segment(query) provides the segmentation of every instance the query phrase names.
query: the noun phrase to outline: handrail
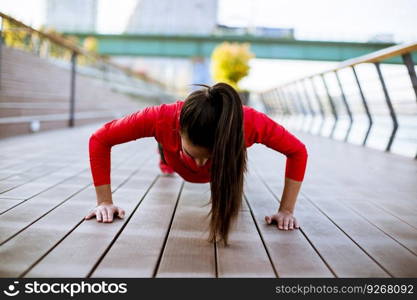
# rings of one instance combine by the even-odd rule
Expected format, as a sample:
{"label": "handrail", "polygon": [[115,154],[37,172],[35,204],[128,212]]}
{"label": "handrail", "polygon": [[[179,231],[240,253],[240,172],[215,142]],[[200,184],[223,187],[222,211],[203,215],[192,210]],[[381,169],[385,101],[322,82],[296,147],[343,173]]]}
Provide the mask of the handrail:
{"label": "handrail", "polygon": [[[347,95],[342,81],[338,72],[343,69],[350,69],[352,78],[357,90],[360,101],[353,105],[363,106],[363,114],[368,120],[368,127],[361,144],[365,147],[372,128],[376,125],[370,104],[363,90],[364,82],[362,84],[355,66],[365,63],[369,63],[374,65],[379,84],[388,113],[386,117],[391,119],[392,129],[385,150],[390,151],[400,124],[396,109],[391,98],[390,92],[380,65],[385,60],[397,56],[401,56],[408,73],[414,95],[417,103],[417,77],[412,52],[417,51],[417,41],[393,46],[365,55],[340,62],[335,67],[293,80],[279,85],[260,93],[260,98],[268,112],[278,113],[278,117],[282,118],[283,122],[296,123],[303,130],[307,123],[309,133],[312,129],[311,124],[320,119],[320,125],[317,134],[322,135],[323,125],[331,118],[333,124],[328,137],[333,138],[338,125],[343,119],[349,122],[343,140],[348,143],[352,127],[357,120]],[[332,76],[337,84],[330,92],[328,76]],[[312,109],[304,110],[305,102],[310,109],[314,101],[320,109],[316,110]],[[317,93],[317,82],[322,86],[322,96]],[[303,96],[296,91],[302,85],[304,92]],[[324,105],[330,109],[326,113],[323,109]],[[310,93],[306,88],[306,81],[310,87]],[[292,106],[291,111],[286,107]]]}
{"label": "handrail", "polygon": [[41,31],[33,28],[27,25],[16,19],[1,12],[0,13],[0,17],[11,21],[19,26],[24,28],[33,33],[39,34],[41,36],[50,40],[59,45],[79,54],[81,54],[87,56],[99,56],[78,47],[71,42],[57,35],[52,34]]}
{"label": "handrail", "polygon": [[[161,82],[151,78],[146,75],[136,73],[127,66],[120,65],[112,61],[108,57],[102,56],[94,52],[85,50],[74,42],[58,33],[48,33],[31,27],[12,17],[0,12],[0,20],[1,24],[0,33],[0,67],[2,67],[1,58],[3,44],[11,47],[25,50],[40,56],[52,57],[54,63],[62,66],[61,60],[65,61],[65,68],[69,67],[69,92],[68,126],[72,128],[75,124],[76,118],[79,119],[81,115],[76,113],[77,93],[78,86],[76,82],[81,79],[75,74],[90,75],[104,81],[109,81],[110,87],[120,90],[120,86],[126,88],[125,83],[131,87],[140,90],[142,85],[148,86],[155,93],[166,95],[167,86]],[[21,118],[1,118],[0,122],[10,122],[13,120],[24,120]],[[48,116],[37,117],[38,120],[45,120],[52,117]],[[64,118],[65,114],[59,116]],[[7,28],[4,26],[7,21]],[[126,93],[130,92],[125,89]]]}
{"label": "handrail", "polygon": [[155,79],[145,75],[135,73],[132,69],[116,63],[112,61],[108,58],[104,56],[98,54],[94,52],[88,51],[76,45],[71,41],[59,35],[44,32],[31,27],[12,17],[1,12],[0,13],[0,18],[7,19],[21,27],[25,28],[27,30],[32,33],[35,33],[44,38],[48,39],[62,47],[66,48],[75,53],[83,55],[87,57],[95,59],[112,66],[121,71],[137,77],[145,81],[150,82],[157,84],[162,87],[165,87],[165,84]]}
{"label": "handrail", "polygon": [[417,51],[417,42],[408,43],[396,45],[383,49],[352,59],[347,60],[342,62],[338,67],[338,69],[349,67],[362,63],[373,63],[381,61],[392,57],[401,55],[415,51]]}
{"label": "handrail", "polygon": [[280,86],[286,85],[304,78],[311,78],[317,76],[323,75],[327,73],[338,71],[345,68],[355,66],[362,63],[376,63],[389,58],[397,56],[406,54],[417,50],[417,42],[408,43],[396,45],[383,49],[361,56],[343,61],[336,65],[335,67],[306,76],[287,82]]}

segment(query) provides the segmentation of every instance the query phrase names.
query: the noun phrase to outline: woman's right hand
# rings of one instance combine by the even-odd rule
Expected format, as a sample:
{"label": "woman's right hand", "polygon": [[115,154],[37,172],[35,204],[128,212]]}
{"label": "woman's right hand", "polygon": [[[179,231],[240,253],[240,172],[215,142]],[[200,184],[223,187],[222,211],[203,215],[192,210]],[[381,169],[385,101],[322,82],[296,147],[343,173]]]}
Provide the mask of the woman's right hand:
{"label": "woman's right hand", "polygon": [[85,216],[85,220],[91,219],[92,217],[96,216],[97,222],[106,222],[110,223],[114,220],[113,219],[115,213],[119,218],[123,219],[125,214],[125,211],[119,207],[118,207],[113,204],[101,204],[97,206],[96,206],[89,214]]}

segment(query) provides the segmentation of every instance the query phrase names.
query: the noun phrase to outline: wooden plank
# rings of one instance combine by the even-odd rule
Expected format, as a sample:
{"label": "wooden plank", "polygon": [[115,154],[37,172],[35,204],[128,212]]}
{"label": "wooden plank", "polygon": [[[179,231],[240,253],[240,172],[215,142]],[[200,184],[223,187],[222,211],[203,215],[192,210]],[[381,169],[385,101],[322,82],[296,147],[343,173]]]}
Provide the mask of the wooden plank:
{"label": "wooden plank", "polygon": [[372,204],[364,202],[360,200],[356,199],[343,199],[343,203],[352,209],[359,215],[363,216],[365,218],[371,223],[391,237],[397,241],[416,255],[417,255],[417,229],[401,221],[397,218],[376,206]]}
{"label": "wooden plank", "polygon": [[84,178],[85,182],[84,186],[81,186],[61,184],[45,192],[10,209],[13,205],[20,204],[17,200],[9,204],[8,211],[0,215],[0,223],[5,224],[0,232],[0,245],[8,239],[19,232],[24,229],[47,213],[61,204],[91,184]]}
{"label": "wooden plank", "polygon": [[86,211],[91,208],[91,204],[95,199],[95,192],[92,188],[88,188],[51,212],[28,228],[0,247],[0,256],[2,259],[2,263],[0,267],[0,277],[19,277],[52,248],[70,231],[77,226],[84,216]]}
{"label": "wooden plank", "polygon": [[[18,188],[16,190],[12,190],[14,194],[10,195],[15,197],[16,202],[2,210],[0,208],[0,214],[12,207],[18,204],[28,201],[31,197],[25,196],[24,194],[21,196],[20,192],[28,194],[32,194],[32,189],[37,193],[32,196],[39,200],[39,197],[44,198],[55,198],[58,196],[63,200],[62,193],[66,193],[67,188],[63,187],[61,191],[63,185],[67,186],[72,185],[75,189],[74,193],[84,187],[89,183],[92,183],[91,171],[88,169],[80,172],[80,166],[76,165],[61,170],[57,173],[55,173],[48,178],[50,176],[45,177],[22,186],[22,189]],[[111,174],[112,183],[116,183],[112,187],[113,189],[119,185],[132,171],[132,169],[123,169],[126,162],[131,161],[138,157],[138,153],[134,153],[123,160],[118,159],[117,156],[112,161],[112,163],[119,172]],[[35,182],[42,185],[30,184]],[[52,185],[58,183],[58,185]]]}
{"label": "wooden plank", "polygon": [[[103,254],[121,229],[126,221],[121,219],[115,218],[112,223],[102,223],[95,220],[89,220],[83,221],[51,251],[24,276],[26,277],[86,277]],[[147,191],[147,189],[155,179],[156,174],[146,174],[148,181],[147,186],[137,187],[136,191],[123,192],[123,186],[119,189],[115,191],[113,196],[115,203],[125,209],[127,218],[139,204],[139,201]],[[57,264],[60,268],[54,268]],[[61,260],[65,256],[65,261]]]}
{"label": "wooden plank", "polygon": [[250,212],[248,211],[240,211],[235,226],[231,228],[229,235],[229,246],[225,247],[222,245],[216,244],[217,250],[217,259],[218,277],[276,277],[273,267],[258,232]]}
{"label": "wooden plank", "polygon": [[[96,202],[96,196],[94,188],[91,186],[73,197],[49,213],[0,247],[0,256],[2,259],[2,263],[0,267],[0,277],[18,277],[23,275],[40,259],[56,246],[70,231],[74,229],[83,221],[86,214],[93,207]],[[114,151],[112,155],[112,166],[115,166],[116,161],[120,161],[120,156],[125,156],[124,152]],[[113,189],[117,188],[113,182]],[[117,167],[114,172],[117,176]],[[139,159],[138,164],[142,163]],[[125,153],[129,154],[130,151]]]}
{"label": "wooden plank", "polygon": [[[335,197],[342,188],[344,195],[352,198],[357,197],[381,207],[400,218],[403,214],[407,215],[407,220],[413,225],[413,212],[417,213],[416,200],[417,186],[414,182],[417,166],[412,160],[401,156],[388,154],[381,151],[356,146],[298,132],[296,133],[301,136],[301,140],[306,143],[309,151],[309,158],[306,175],[301,192],[312,193],[326,197]],[[266,152],[262,152],[264,158],[270,160],[271,156]],[[394,172],[395,176],[388,176]],[[337,160],[337,166],[333,163]],[[366,170],[359,173],[358,170]],[[261,173],[265,173],[263,168]],[[349,189],[345,189],[348,184]],[[283,159],[280,164],[284,163]]]}
{"label": "wooden plank", "polygon": [[344,209],[343,205],[331,200],[324,200],[320,197],[309,195],[310,199],[344,231],[363,249],[381,265],[388,272],[393,276],[398,277],[415,277],[417,274],[417,257],[383,232],[368,222],[362,217],[353,211]]}
{"label": "wooden plank", "polygon": [[[316,174],[325,174],[331,172],[332,176],[327,180],[327,184],[323,177],[315,181],[316,188],[312,188],[312,185],[308,186],[307,192],[304,186],[302,194],[321,202],[326,201],[329,206],[340,198],[339,194],[341,190],[345,190],[344,185],[348,184],[350,188],[346,191],[347,195],[344,197],[356,197],[360,202],[366,201],[362,194],[363,188],[357,188],[364,186],[367,190],[374,191],[370,186],[375,186],[379,185],[392,186],[387,182],[385,183],[381,173],[388,171],[384,168],[380,168],[372,177],[365,173],[364,175],[352,176],[355,169],[360,170],[359,164],[368,157],[358,154],[354,154],[355,159],[342,159],[333,154],[333,159],[326,162],[328,156],[321,154],[321,158],[317,152],[319,147],[322,153],[323,148],[316,145],[311,152],[310,157],[314,162],[309,171],[313,174],[313,178],[317,177]],[[406,276],[407,271],[400,269],[405,266],[404,261],[410,260],[413,267],[413,259],[410,253],[404,254],[407,258],[398,257],[400,253],[404,253],[404,249],[399,250],[395,255],[393,263],[387,264],[385,260],[388,260],[388,253],[395,252],[393,249],[400,249],[399,245],[379,231],[379,235],[373,236],[370,240],[370,245],[361,246],[367,253],[373,257],[373,253],[377,253],[381,256],[373,258],[381,265],[395,276]],[[333,208],[334,216],[341,217],[345,213],[352,216],[350,223],[355,215],[355,220],[359,217],[344,207],[339,205],[337,210]],[[408,227],[409,240],[405,232],[402,238],[411,248],[414,242],[410,241],[414,236],[413,232]],[[361,224],[366,227],[364,235],[371,235],[375,229],[369,223],[363,222],[363,218]],[[349,225],[354,227],[354,236],[348,235],[356,242],[355,235],[361,236],[360,230],[355,225]],[[383,247],[384,243],[388,244],[387,249],[387,253],[381,255],[377,247]],[[331,171],[326,172],[326,170],[333,170],[335,166],[330,163],[335,160],[339,162],[337,172]],[[388,167],[396,163],[395,159],[384,162]],[[402,186],[406,187],[410,185],[409,181],[403,181]],[[384,157],[380,158],[374,162],[376,163],[384,161]],[[392,189],[389,193],[390,196],[398,191]],[[344,226],[340,226],[342,230],[347,231]],[[360,240],[366,243],[366,238]],[[404,229],[402,225],[395,225]],[[343,219],[347,223],[342,223],[348,225],[348,221]],[[411,270],[408,274],[414,274]],[[363,150],[358,147],[357,151]],[[397,229],[397,238],[399,233]],[[376,237],[380,237],[379,241]],[[389,156],[387,155],[386,160]]]}
{"label": "wooden plank", "polygon": [[0,180],[4,180],[9,178],[20,173],[23,173],[33,168],[38,166],[42,163],[38,161],[26,161],[23,163],[16,164],[13,166],[9,166],[2,162],[0,165],[2,166],[2,170],[0,172]]}
{"label": "wooden plank", "polygon": [[67,164],[60,164],[56,165],[50,164],[45,164],[34,168],[27,172],[15,175],[10,177],[6,180],[0,182],[1,186],[0,191],[0,195],[4,197],[11,197],[15,198],[15,196],[11,190],[19,187],[25,184],[49,175],[55,172],[59,171],[60,168],[64,168]]}
{"label": "wooden plank", "polygon": [[370,200],[375,206],[394,216],[398,219],[406,223],[416,229],[417,229],[417,212],[416,212],[408,207],[404,207],[404,206],[395,202],[395,201],[380,203],[376,201]]}
{"label": "wooden plank", "polygon": [[174,213],[183,180],[177,177],[166,177],[160,176],[157,181],[140,205],[138,209],[133,215],[115,242],[94,271],[91,277],[153,277],[154,272],[163,248],[166,236],[168,232],[171,220]]}
{"label": "wooden plank", "polygon": [[195,184],[186,182],[180,197],[178,205],[157,273],[155,277],[215,277],[215,253],[214,244],[208,242],[208,218],[206,218],[209,211],[208,200],[209,202],[209,194],[205,193],[208,184]]}
{"label": "wooden plank", "polygon": [[329,219],[324,215],[314,206],[308,201],[301,196],[298,202],[296,212],[301,225],[302,230],[323,258],[335,273],[339,277],[391,277],[379,265],[360,248]]}
{"label": "wooden plank", "polygon": [[[359,247],[325,215],[301,195],[298,196],[295,213],[300,223],[301,229],[323,258],[333,271],[339,277],[389,277],[389,274],[383,270],[380,266]],[[272,178],[263,176],[263,173],[258,173],[268,185]],[[276,198],[278,198],[278,192],[274,191]]]}
{"label": "wooden plank", "polygon": [[325,263],[300,230],[296,230],[288,231],[278,230],[276,226],[266,224],[264,219],[266,215],[270,215],[278,210],[278,204],[276,199],[270,193],[258,178],[249,172],[248,177],[251,186],[245,190],[245,194],[255,217],[256,222],[279,277],[332,277],[334,276]]}
{"label": "wooden plank", "polygon": [[[338,277],[391,277],[381,267],[360,248],[326,216],[301,195],[299,195],[297,200],[295,214],[300,224],[302,230],[329,266]],[[262,172],[256,172],[268,186],[273,181],[275,176],[266,175]],[[269,188],[274,192],[276,198],[279,199],[283,187],[277,189]]]}
{"label": "wooden plank", "polygon": [[2,198],[0,198],[0,211],[3,211],[10,208],[11,207],[15,206],[17,204],[16,199]]}

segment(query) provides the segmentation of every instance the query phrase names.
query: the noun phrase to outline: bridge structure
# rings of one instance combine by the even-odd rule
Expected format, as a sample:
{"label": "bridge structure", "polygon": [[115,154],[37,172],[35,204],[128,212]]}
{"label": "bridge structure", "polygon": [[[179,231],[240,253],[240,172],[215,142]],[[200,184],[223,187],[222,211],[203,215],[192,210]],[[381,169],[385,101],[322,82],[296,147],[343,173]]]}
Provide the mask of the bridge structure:
{"label": "bridge structure", "polygon": [[[229,34],[203,35],[181,35],[147,34],[107,34],[66,32],[65,35],[78,37],[81,43],[87,37],[94,37],[98,42],[98,52],[103,55],[131,56],[150,57],[179,57],[183,58],[200,57],[210,57],[213,50],[219,43],[226,42],[249,43],[251,50],[257,58],[274,59],[304,60],[321,61],[342,61],[374,52],[394,45],[394,43],[382,42],[355,42],[300,40],[292,38],[278,38],[249,35],[233,35]],[[401,58],[397,57],[391,59],[386,61],[388,63],[402,63]],[[417,58],[416,54],[412,54],[415,60]]]}
{"label": "bridge structure", "polygon": [[[294,212],[301,225],[299,230],[279,230],[276,225],[267,225],[263,217],[277,212],[284,188],[286,156],[258,143],[248,149],[248,171],[245,175],[244,195],[236,224],[231,230],[228,247],[207,241],[210,183],[188,183],[177,174],[165,177],[159,170],[157,144],[153,138],[144,138],[116,145],[111,152],[111,190],[114,203],[126,210],[126,217],[105,223],[83,219],[97,204],[89,163],[88,144],[90,135],[106,122],[149,105],[159,105],[158,97],[172,96],[155,81],[138,77],[130,72],[53,37],[31,29],[8,17],[14,28],[23,28],[31,34],[15,37],[20,30],[1,31],[0,86],[1,124],[12,123],[9,127],[1,127],[0,154],[0,277],[28,278],[33,277],[282,277],[417,277],[417,163],[414,157],[417,144],[415,138],[417,85],[413,57],[417,46],[413,44],[397,46],[341,63],[334,69],[280,85],[258,95],[267,115],[285,127],[305,144],[309,153],[306,173]],[[389,65],[384,60],[399,56],[403,64]],[[408,156],[396,153],[396,149],[411,149]],[[138,86],[149,93],[137,95]],[[9,134],[19,126],[22,131]],[[136,95],[134,100],[125,94]]]}

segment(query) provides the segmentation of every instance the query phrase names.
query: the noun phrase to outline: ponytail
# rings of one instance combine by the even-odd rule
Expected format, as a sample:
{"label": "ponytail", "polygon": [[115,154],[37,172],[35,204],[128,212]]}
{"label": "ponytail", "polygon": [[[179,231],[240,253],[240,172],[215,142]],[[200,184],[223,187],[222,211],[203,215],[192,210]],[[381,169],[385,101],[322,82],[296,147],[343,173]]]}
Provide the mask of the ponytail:
{"label": "ponytail", "polygon": [[247,170],[247,155],[244,137],[242,100],[234,88],[226,83],[218,83],[213,86],[201,85],[208,89],[195,91],[188,96],[181,111],[180,122],[181,130],[185,131],[193,144],[208,148],[211,152],[211,179],[210,183],[211,195],[211,209],[208,215],[210,219],[210,227],[209,242],[222,241],[227,247],[229,229],[234,222],[239,212],[241,206],[243,195],[244,174]]}

